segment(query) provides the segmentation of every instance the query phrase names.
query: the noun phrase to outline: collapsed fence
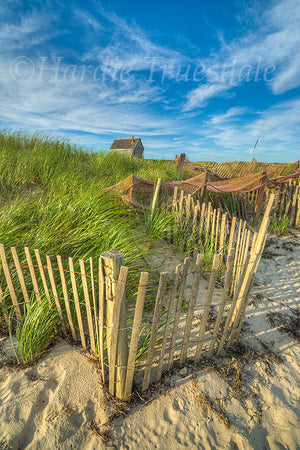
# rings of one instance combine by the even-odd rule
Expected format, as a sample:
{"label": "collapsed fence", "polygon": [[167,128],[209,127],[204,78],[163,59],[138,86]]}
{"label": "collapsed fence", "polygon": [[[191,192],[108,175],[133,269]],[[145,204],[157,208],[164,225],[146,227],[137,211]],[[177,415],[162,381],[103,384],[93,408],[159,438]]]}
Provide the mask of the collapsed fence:
{"label": "collapsed fence", "polygon": [[214,206],[219,205],[222,211],[226,211],[230,214],[233,214],[240,218],[249,222],[256,218],[259,218],[260,214],[265,211],[266,206],[271,193],[276,194],[276,199],[273,210],[273,216],[280,220],[284,218],[288,220],[290,226],[300,227],[300,193],[298,181],[299,173],[288,176],[270,180],[260,190],[252,191],[245,193],[231,193],[223,194],[219,193],[207,192],[207,199],[211,201]]}
{"label": "collapsed fence", "polygon": [[266,208],[270,194],[274,192],[278,196],[274,212],[277,216],[282,217],[282,213],[288,218],[291,226],[300,226],[300,193],[298,185],[299,177],[299,172],[283,176],[271,177],[265,171],[229,179],[220,178],[217,174],[205,171],[192,178],[183,181],[163,182],[159,178],[156,182],[132,175],[116,185],[109,187],[107,191],[121,195],[124,201],[141,209],[150,203],[157,186],[160,186],[156,196],[160,195],[160,204],[167,203],[170,198],[174,197],[176,189],[190,195],[201,203],[205,201],[211,202],[215,208],[219,207],[222,213],[227,212],[230,216],[234,215],[243,220],[252,221],[259,218]]}
{"label": "collapsed fence", "polygon": [[[252,236],[250,247],[250,232],[236,234],[230,231],[226,254],[220,244],[217,250],[207,284],[204,280],[205,274],[203,270],[204,254],[199,254],[185,258],[184,263],[176,266],[174,276],[164,272],[160,273],[159,284],[155,291],[155,304],[153,312],[146,311],[144,307],[147,291],[154,288],[149,285],[149,274],[142,271],[137,288],[134,312],[131,304],[126,303],[126,289],[128,285],[128,268],[124,266],[124,255],[114,252],[104,252],[95,266],[94,260],[74,262],[70,257],[68,261],[68,269],[60,256],[54,259],[46,255],[46,265],[38,249],[34,251],[35,263],[29,248],[25,248],[26,264],[20,264],[20,256],[15,248],[11,248],[10,253],[0,244],[0,257],[3,274],[1,278],[0,295],[1,314],[9,324],[12,310],[18,323],[22,322],[22,317],[30,311],[33,297],[39,302],[44,295],[59,313],[62,333],[76,341],[80,341],[83,348],[90,351],[100,362],[103,380],[107,382],[110,393],[124,399],[129,397],[134,386],[145,391],[152,382],[159,381],[163,372],[171,369],[175,363],[183,364],[191,357],[196,364],[204,356],[209,357],[220,354],[225,345],[229,346],[239,336],[250,291],[262,253],[274,198],[272,193],[259,232]],[[187,214],[188,203],[178,208],[181,219]],[[202,220],[214,219],[218,213],[210,211]],[[239,242],[230,241],[231,234],[238,237]],[[221,218],[221,229],[225,219]],[[127,310],[132,311],[128,318]]]}

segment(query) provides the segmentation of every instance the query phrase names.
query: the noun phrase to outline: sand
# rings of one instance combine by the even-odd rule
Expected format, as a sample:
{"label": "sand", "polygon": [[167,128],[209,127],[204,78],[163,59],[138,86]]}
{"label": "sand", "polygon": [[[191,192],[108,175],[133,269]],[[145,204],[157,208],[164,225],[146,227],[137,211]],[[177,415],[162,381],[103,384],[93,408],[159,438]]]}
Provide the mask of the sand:
{"label": "sand", "polygon": [[98,367],[78,348],[60,339],[51,350],[33,366],[21,370],[9,365],[14,359],[9,339],[2,338],[0,345],[0,448],[15,449],[99,449],[111,446],[122,449],[170,449],[192,448],[215,449],[300,449],[299,393],[300,389],[300,367],[299,344],[293,335],[281,329],[281,325],[295,319],[294,308],[299,308],[300,296],[300,232],[292,235],[269,239],[254,285],[239,344],[234,351],[210,362],[206,367],[187,364],[181,374],[179,369],[174,369],[155,390],[156,394],[134,403],[128,411],[109,421],[110,416],[123,408],[108,397],[103,388]]}

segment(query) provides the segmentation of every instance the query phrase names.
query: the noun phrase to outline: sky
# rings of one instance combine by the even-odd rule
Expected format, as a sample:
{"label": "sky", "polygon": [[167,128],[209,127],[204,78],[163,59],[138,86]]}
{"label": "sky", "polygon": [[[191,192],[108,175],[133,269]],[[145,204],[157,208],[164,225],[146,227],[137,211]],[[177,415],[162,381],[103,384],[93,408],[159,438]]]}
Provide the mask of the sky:
{"label": "sky", "polygon": [[185,152],[190,161],[210,160],[217,161],[250,160],[253,155],[260,161],[288,162],[300,159],[300,0],[253,1],[249,0],[197,1],[157,0],[145,1],[103,0],[67,1],[59,0],[2,0],[0,4],[0,128],[29,133],[43,133],[61,137],[90,149],[108,151],[114,138],[141,137],[145,149],[144,157],[172,159]]}

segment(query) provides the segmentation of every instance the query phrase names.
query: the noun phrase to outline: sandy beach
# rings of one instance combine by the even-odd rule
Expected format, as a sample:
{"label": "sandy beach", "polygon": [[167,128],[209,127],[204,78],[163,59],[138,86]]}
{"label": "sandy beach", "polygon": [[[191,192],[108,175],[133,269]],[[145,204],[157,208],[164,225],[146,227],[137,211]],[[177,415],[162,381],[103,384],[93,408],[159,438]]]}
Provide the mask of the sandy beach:
{"label": "sandy beach", "polygon": [[50,351],[32,366],[22,369],[16,367],[9,337],[2,336],[0,346],[0,449],[69,449],[74,448],[99,449],[113,446],[122,449],[182,448],[225,449],[297,449],[300,445],[299,397],[300,387],[299,326],[300,276],[300,232],[293,232],[281,238],[269,237],[250,297],[250,301],[239,342],[231,351],[209,361],[202,361],[197,367],[188,363],[182,368],[176,368],[146,394],[136,395],[129,405],[111,399],[102,385],[99,368],[81,349],[59,339]]}

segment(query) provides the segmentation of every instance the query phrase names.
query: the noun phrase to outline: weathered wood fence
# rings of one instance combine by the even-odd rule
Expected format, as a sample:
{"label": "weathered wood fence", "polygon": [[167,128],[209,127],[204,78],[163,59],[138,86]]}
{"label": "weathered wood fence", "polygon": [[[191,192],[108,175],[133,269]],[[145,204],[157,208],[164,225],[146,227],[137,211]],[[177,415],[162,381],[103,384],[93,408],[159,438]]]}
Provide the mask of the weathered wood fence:
{"label": "weathered wood fence", "polygon": [[219,163],[206,161],[195,163],[188,163],[193,167],[200,167],[211,171],[215,173],[221,177],[228,178],[247,175],[263,171],[267,171],[269,173],[274,177],[287,175],[299,172],[300,164],[299,160],[293,163],[267,163],[259,162],[254,159],[250,161],[236,161]]}
{"label": "weathered wood fence", "polygon": [[[46,296],[52,305],[53,298],[60,317],[62,333],[80,341],[83,348],[88,349],[99,360],[104,380],[108,383],[109,391],[119,398],[125,399],[129,397],[134,385],[139,389],[146,390],[152,382],[159,381],[163,372],[170,370],[175,363],[183,364],[191,357],[196,364],[204,356],[209,357],[220,354],[225,345],[230,345],[239,335],[250,291],[264,246],[274,195],[271,195],[259,233],[253,238],[250,252],[246,244],[244,251],[246,258],[239,256],[241,244],[229,249],[222,278],[222,290],[220,284],[222,252],[215,254],[208,282],[203,281],[202,270],[204,256],[198,253],[195,259],[188,257],[176,267],[174,276],[162,271],[156,293],[154,311],[150,312],[144,309],[145,298],[149,287],[149,273],[142,272],[138,283],[134,311],[128,315],[126,310],[132,306],[126,303],[126,292],[128,269],[124,264],[123,255],[115,252],[105,252],[100,257],[95,268],[94,260],[74,262],[70,257],[67,266],[60,256],[43,258],[38,250],[34,250],[34,260],[29,248],[25,248],[26,264],[20,264],[20,256],[14,247],[8,251],[0,244],[0,257],[3,274],[0,295],[1,314],[9,322],[9,311],[13,310],[19,322],[29,309],[32,299],[41,300],[41,296]],[[239,277],[234,275],[235,266],[239,268]]]}
{"label": "weathered wood fence", "polygon": [[273,192],[276,196],[274,206],[274,214],[279,220],[285,217],[289,219],[289,225],[292,226],[300,227],[300,185],[296,182],[290,182],[290,183],[268,188],[265,194],[264,201],[265,205]]}
{"label": "weathered wood fence", "polygon": [[288,183],[279,183],[274,186],[263,186],[261,190],[252,191],[248,193],[229,193],[223,194],[219,193],[207,192],[206,197],[216,206],[218,204],[222,212],[226,212],[231,215],[234,214],[239,218],[249,222],[257,218],[265,211],[269,198],[272,193],[276,194],[276,198],[273,210],[273,215],[279,220],[285,217],[289,219],[289,225],[292,226],[300,227],[300,188],[297,181],[291,181]]}
{"label": "weathered wood fence", "polygon": [[[204,251],[213,254],[220,253],[221,257],[221,262],[225,260],[231,248],[236,247],[233,270],[233,288],[237,287],[239,275],[241,274],[241,268],[246,261],[249,249],[255,244],[257,234],[250,231],[247,227],[247,222],[234,216],[231,216],[225,212],[222,213],[221,208],[216,209],[212,207],[212,202],[206,203],[198,199],[194,199],[191,194],[186,195],[183,191],[175,188],[173,199],[172,208],[175,213],[174,226],[169,232],[166,237],[169,242],[173,243],[180,239],[183,249],[192,253],[200,253]],[[182,232],[182,227],[184,227],[184,235]]]}

